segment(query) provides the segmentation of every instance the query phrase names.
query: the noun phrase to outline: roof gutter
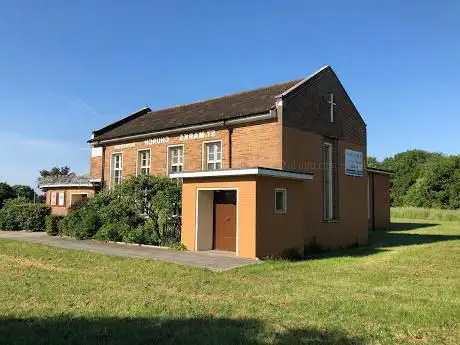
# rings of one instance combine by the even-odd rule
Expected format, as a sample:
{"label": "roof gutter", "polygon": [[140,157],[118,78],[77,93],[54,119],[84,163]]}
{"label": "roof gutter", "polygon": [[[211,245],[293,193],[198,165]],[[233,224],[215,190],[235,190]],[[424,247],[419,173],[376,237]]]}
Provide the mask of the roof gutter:
{"label": "roof gutter", "polygon": [[93,138],[87,142],[89,143],[104,144],[114,143],[122,141],[139,140],[150,137],[155,136],[163,136],[198,130],[201,130],[213,128],[222,128],[228,126],[243,124],[261,121],[269,120],[277,118],[276,109],[271,109],[269,112],[246,117],[220,121],[197,125],[182,127],[166,130],[133,135],[110,139],[102,140],[97,140]]}

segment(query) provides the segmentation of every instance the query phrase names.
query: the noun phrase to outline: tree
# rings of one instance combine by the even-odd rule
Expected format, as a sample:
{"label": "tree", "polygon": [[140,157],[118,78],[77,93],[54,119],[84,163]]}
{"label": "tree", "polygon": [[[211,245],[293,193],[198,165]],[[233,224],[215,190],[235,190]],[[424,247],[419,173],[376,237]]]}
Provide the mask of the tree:
{"label": "tree", "polygon": [[0,208],[1,208],[6,200],[11,199],[16,197],[16,195],[12,187],[6,183],[4,182],[0,182]]}
{"label": "tree", "polygon": [[381,168],[388,170],[393,171],[394,175],[392,181],[390,200],[392,206],[405,206],[405,197],[409,190],[416,182],[420,178],[422,167],[428,160],[442,157],[442,154],[428,152],[421,150],[410,150],[405,152],[399,153],[392,157],[386,158],[382,161]]}
{"label": "tree", "polygon": [[44,169],[39,172],[41,177],[44,178],[51,176],[56,177],[63,176],[67,176],[71,174],[70,169],[70,167],[66,166],[62,166],[64,167],[53,167],[49,170]]}
{"label": "tree", "polygon": [[34,196],[36,196],[36,194],[34,190],[30,187],[26,185],[13,185],[12,187],[13,191],[14,189],[15,197],[22,197],[32,201],[34,200]]}
{"label": "tree", "polygon": [[382,163],[379,162],[376,157],[368,156],[367,159],[367,166],[371,168],[380,168]]}

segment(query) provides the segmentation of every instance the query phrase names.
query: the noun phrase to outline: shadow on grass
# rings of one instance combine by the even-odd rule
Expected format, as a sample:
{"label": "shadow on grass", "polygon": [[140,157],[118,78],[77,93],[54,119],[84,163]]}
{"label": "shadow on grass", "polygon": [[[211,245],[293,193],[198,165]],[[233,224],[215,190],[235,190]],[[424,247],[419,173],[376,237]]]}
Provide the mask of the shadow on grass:
{"label": "shadow on grass", "polygon": [[456,235],[417,234],[405,233],[403,231],[423,228],[438,225],[436,224],[400,223],[394,223],[395,228],[387,231],[369,231],[369,244],[353,248],[335,251],[314,253],[306,256],[306,259],[315,259],[337,257],[351,256],[355,257],[366,256],[382,252],[393,247],[419,245],[456,240],[460,240],[460,236]]}
{"label": "shadow on grass", "polygon": [[[390,225],[389,231],[407,231],[419,229],[436,226],[440,224],[430,223],[393,223],[393,221]],[[375,230],[378,231],[382,231],[380,230]]]}
{"label": "shadow on grass", "polygon": [[366,343],[361,339],[347,336],[338,331],[322,331],[314,329],[301,329],[288,331],[284,333],[266,333],[261,321],[250,319],[229,319],[207,318],[177,319],[133,318],[64,318],[34,319],[0,319],[0,344],[16,344],[29,345],[48,344],[124,344],[224,344],[252,344],[256,345],[271,344],[285,345],[292,344],[314,344],[361,345]]}

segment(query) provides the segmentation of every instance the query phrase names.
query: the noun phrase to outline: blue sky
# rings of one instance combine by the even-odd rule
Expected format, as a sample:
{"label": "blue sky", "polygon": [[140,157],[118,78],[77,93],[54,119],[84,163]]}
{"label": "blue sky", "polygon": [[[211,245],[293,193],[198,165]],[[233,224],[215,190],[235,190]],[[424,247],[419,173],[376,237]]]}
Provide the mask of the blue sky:
{"label": "blue sky", "polygon": [[332,65],[368,125],[368,154],[381,158],[411,148],[459,154],[460,102],[460,1],[228,1],[45,1],[0,1],[0,180],[33,185],[40,169],[68,165],[79,174],[89,172],[89,151],[86,142],[93,130],[114,121],[147,104],[154,109],[208,98],[305,76],[326,64]]}

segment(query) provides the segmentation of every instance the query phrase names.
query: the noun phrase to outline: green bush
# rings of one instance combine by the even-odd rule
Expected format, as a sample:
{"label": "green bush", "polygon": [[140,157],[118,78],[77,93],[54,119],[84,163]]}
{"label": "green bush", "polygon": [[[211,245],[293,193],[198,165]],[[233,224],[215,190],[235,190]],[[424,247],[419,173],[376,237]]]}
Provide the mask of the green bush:
{"label": "green bush", "polygon": [[129,233],[132,229],[127,224],[121,223],[109,223],[101,226],[101,227],[96,234],[95,238],[99,240],[110,241],[122,241],[124,236]]}
{"label": "green bush", "polygon": [[26,198],[18,198],[6,201],[3,207],[0,211],[0,228],[7,230],[14,230],[41,231],[45,231],[45,218],[51,213],[51,209],[47,205],[39,203],[30,203]]}
{"label": "green bush", "polygon": [[101,240],[122,241],[132,243],[163,245],[172,245],[180,242],[181,185],[175,181],[165,177],[151,176],[141,176],[130,178],[110,191],[102,191],[92,198],[73,206],[66,217],[59,224],[59,234],[80,239],[95,238]]}
{"label": "green bush", "polygon": [[59,232],[59,225],[60,221],[65,217],[57,215],[51,215],[51,214],[45,217],[45,228],[48,235],[54,236],[58,234]]}
{"label": "green bush", "polygon": [[122,241],[127,243],[148,244],[146,241],[144,234],[144,230],[141,226],[137,228],[132,228],[127,231],[124,232],[122,237]]}

